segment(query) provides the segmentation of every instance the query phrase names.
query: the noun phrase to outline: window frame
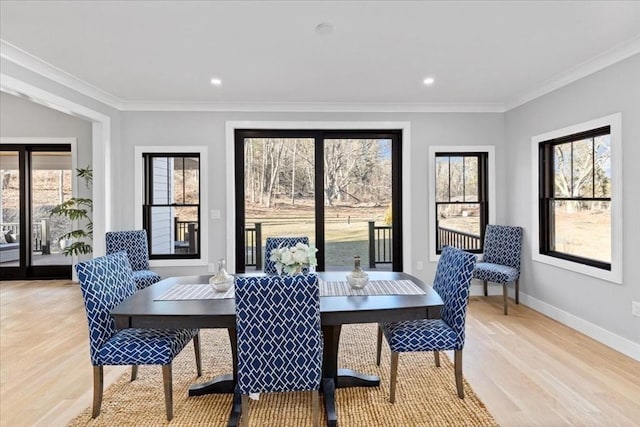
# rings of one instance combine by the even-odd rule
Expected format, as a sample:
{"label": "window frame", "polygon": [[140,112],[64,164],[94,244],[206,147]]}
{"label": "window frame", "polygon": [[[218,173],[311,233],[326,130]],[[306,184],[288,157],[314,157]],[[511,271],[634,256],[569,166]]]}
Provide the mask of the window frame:
{"label": "window frame", "polygon": [[[234,197],[236,202],[244,199],[244,162],[244,139],[249,138],[306,138],[314,140],[315,160],[315,244],[318,251],[317,256],[318,260],[317,271],[325,271],[325,229],[324,182],[324,140],[339,139],[387,139],[391,140],[392,162],[392,208],[393,212],[392,227],[392,271],[403,271],[403,226],[402,215],[403,179],[402,172],[403,134],[402,129],[367,129],[363,130],[345,129],[306,128],[294,129],[259,129],[249,128],[234,128]],[[245,244],[245,224],[238,218],[245,218],[245,203],[235,203],[235,273],[245,273],[245,266],[244,250]]]}
{"label": "window frame", "polygon": [[208,182],[208,172],[205,166],[208,161],[206,146],[135,146],[135,192],[136,208],[135,225],[136,229],[142,229],[144,224],[144,216],[147,179],[145,168],[145,156],[162,157],[177,157],[198,156],[200,165],[199,176],[200,195],[199,212],[199,254],[167,254],[150,256],[150,267],[199,266],[207,265],[208,259],[208,199],[205,182]]}
{"label": "window frame", "polygon": [[[429,146],[429,169],[428,173],[429,191],[429,226],[428,231],[429,237],[429,258],[431,262],[438,262],[440,255],[437,248],[437,220],[436,181],[435,177],[436,171],[436,157],[441,156],[462,157],[474,155],[482,155],[486,156],[484,176],[481,178],[485,180],[484,195],[479,185],[479,203],[481,203],[481,211],[484,209],[485,224],[495,223],[496,219],[495,161],[495,146],[489,145],[483,146]],[[484,228],[481,223],[481,248],[484,242]],[[482,173],[481,168],[479,163],[478,174]],[[471,251],[474,252],[481,253],[481,251]],[[482,206],[484,202],[484,208]]]}
{"label": "window frame", "polygon": [[[532,228],[533,232],[531,241],[532,249],[532,260],[616,283],[622,284],[622,173],[621,112],[541,134],[532,137]],[[554,182],[546,175],[553,172],[553,164],[545,166],[543,162],[549,151],[557,144],[580,140],[590,136],[596,136],[595,132],[607,127],[610,131],[611,167],[611,190],[609,198],[568,198],[577,200],[600,200],[609,199],[611,204],[611,264],[549,249],[551,242],[551,220],[549,210],[549,201],[557,199],[566,200],[567,198],[549,197],[550,191],[549,186]]]}

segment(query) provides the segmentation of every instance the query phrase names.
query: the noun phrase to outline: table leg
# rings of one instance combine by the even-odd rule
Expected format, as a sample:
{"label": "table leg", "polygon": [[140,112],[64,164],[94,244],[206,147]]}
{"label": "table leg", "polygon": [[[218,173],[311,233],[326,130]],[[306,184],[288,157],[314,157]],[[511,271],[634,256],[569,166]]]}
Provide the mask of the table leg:
{"label": "table leg", "polygon": [[335,385],[333,379],[329,378],[323,378],[321,387],[323,394],[324,405],[327,418],[327,427],[337,427],[337,415],[335,407]]}
{"label": "table leg", "polygon": [[349,369],[338,369],[338,365],[337,361],[338,355],[339,340],[341,331],[341,325],[329,325],[322,327],[324,343],[323,364],[323,374],[322,391],[324,395],[325,410],[327,415],[327,425],[333,427],[337,426],[337,412],[335,406],[335,388],[358,387],[378,387],[380,383],[379,377],[371,375],[365,375]]}
{"label": "table leg", "polygon": [[221,375],[205,383],[194,384],[190,386],[188,393],[189,396],[199,396],[209,394],[234,393],[235,389],[235,379],[237,375],[237,337],[235,328],[228,328],[228,332],[232,351],[232,359],[233,373]]}

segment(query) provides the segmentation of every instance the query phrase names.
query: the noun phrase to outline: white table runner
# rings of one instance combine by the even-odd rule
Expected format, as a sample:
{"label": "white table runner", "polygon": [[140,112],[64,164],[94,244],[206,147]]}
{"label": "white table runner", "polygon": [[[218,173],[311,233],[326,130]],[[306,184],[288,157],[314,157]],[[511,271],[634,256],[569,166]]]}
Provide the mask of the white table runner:
{"label": "white table runner", "polygon": [[[410,280],[371,280],[364,289],[354,289],[349,286],[348,282],[344,281],[328,281],[320,280],[320,296],[324,297],[339,296],[363,296],[386,295],[425,295],[424,291]],[[224,299],[231,299],[235,298],[234,286],[225,292],[215,292],[209,284],[177,284],[153,300],[159,301],[176,300]]]}

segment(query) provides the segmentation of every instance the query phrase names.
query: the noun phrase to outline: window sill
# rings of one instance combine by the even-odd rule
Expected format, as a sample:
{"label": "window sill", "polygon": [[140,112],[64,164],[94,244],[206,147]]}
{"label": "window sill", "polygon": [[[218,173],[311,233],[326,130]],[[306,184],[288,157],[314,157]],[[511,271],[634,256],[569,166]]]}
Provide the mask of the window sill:
{"label": "window sill", "polygon": [[622,284],[622,268],[614,263],[612,263],[611,271],[598,268],[570,261],[537,253],[532,256],[533,261],[550,265],[567,270],[604,280],[618,284]]}
{"label": "window sill", "polygon": [[202,259],[165,259],[161,260],[149,260],[150,267],[193,267],[197,266],[199,267],[208,265],[206,261]]}

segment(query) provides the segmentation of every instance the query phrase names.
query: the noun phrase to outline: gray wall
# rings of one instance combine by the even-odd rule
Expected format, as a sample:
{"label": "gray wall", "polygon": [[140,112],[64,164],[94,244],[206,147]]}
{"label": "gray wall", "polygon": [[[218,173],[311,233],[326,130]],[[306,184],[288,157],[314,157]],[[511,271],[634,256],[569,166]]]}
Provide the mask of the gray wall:
{"label": "gray wall", "polygon": [[[21,98],[4,93],[0,93],[0,137],[36,137],[40,138],[65,137],[77,138],[77,167],[85,167],[91,164],[92,150],[91,146],[92,136],[92,126],[90,122],[46,107],[32,102],[24,98]],[[79,183],[78,188],[78,194],[81,198],[90,196],[89,190]]]}
{"label": "gray wall", "polygon": [[[630,58],[530,102],[506,113],[506,174],[509,178],[506,189],[508,196],[506,202],[507,222],[522,225],[525,229],[525,241],[521,287],[523,293],[555,308],[556,316],[564,317],[568,323],[579,321],[574,316],[599,327],[639,344],[640,340],[640,318],[631,316],[631,300],[640,301],[640,276],[636,264],[640,258],[640,228],[637,223],[640,210],[640,191],[637,186],[640,181],[640,169],[638,165],[640,154],[640,54]],[[532,217],[531,175],[538,173],[531,170],[531,137],[537,135],[618,112],[622,112],[623,186],[623,284],[616,284],[542,263],[532,262],[530,245]],[[526,303],[537,305],[535,300]],[[590,329],[591,325],[581,325]]]}
{"label": "gray wall", "polygon": [[78,158],[78,166],[83,167],[91,163],[91,135],[92,127],[90,122],[46,107],[32,102],[26,99],[10,95],[6,93],[0,93],[0,137],[72,137],[77,138]]}
{"label": "gray wall", "polygon": [[[117,176],[116,188],[121,188],[122,209],[115,220],[115,226],[124,229],[133,227],[138,208],[135,204],[133,189],[128,183],[133,182],[134,146],[206,145],[209,152],[208,169],[210,182],[203,187],[208,191],[209,209],[219,209],[222,213],[221,220],[208,220],[208,215],[203,215],[203,219],[209,221],[209,263],[226,254],[227,227],[226,222],[226,148],[225,121],[408,121],[411,125],[411,154],[402,160],[411,167],[411,210],[412,230],[405,230],[404,236],[411,241],[411,264],[416,275],[430,282],[435,270],[435,264],[428,262],[428,248],[429,234],[427,217],[428,207],[428,146],[433,145],[495,145],[497,170],[497,220],[505,220],[504,207],[505,182],[503,157],[504,113],[413,113],[409,114],[393,113],[255,113],[179,112],[124,112],[122,120],[122,159]],[[207,274],[207,266],[155,268],[163,276],[181,274]],[[415,271],[416,261],[424,261],[424,271]]]}

